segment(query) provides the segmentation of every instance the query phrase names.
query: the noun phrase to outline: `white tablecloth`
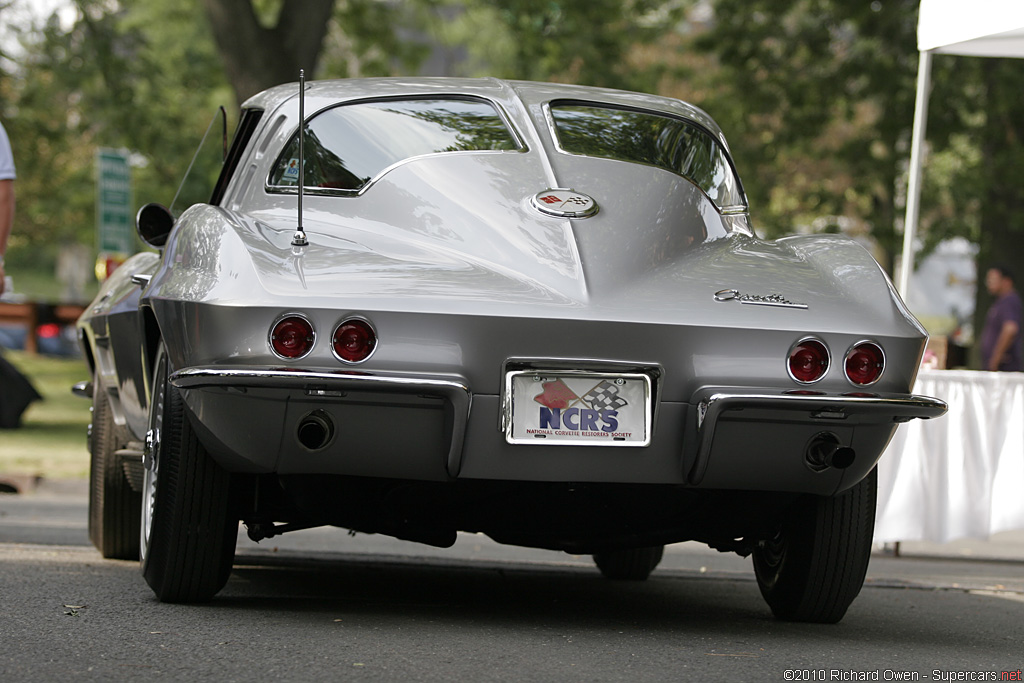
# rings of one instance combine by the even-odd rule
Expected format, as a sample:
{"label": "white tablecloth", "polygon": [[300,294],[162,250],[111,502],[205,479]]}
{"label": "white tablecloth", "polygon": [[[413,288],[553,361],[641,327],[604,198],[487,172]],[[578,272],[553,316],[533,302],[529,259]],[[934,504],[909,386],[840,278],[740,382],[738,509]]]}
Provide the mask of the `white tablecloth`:
{"label": "white tablecloth", "polygon": [[945,542],[960,538],[984,538],[1001,531],[1024,529],[1024,374],[968,371],[921,370],[913,393],[940,398],[950,405],[946,416],[929,420],[916,420],[900,426],[878,465],[879,485],[875,537],[876,543],[919,540]]}

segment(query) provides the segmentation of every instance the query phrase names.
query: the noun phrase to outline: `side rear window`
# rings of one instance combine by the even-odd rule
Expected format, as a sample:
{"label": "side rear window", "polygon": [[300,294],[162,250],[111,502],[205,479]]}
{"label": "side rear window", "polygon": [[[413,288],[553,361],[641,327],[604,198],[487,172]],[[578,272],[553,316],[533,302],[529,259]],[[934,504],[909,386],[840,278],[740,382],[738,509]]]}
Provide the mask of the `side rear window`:
{"label": "side rear window", "polygon": [[248,145],[254,133],[263,114],[263,110],[245,110],[236,129],[234,136],[209,203],[216,205],[220,204],[229,185],[244,151]]}

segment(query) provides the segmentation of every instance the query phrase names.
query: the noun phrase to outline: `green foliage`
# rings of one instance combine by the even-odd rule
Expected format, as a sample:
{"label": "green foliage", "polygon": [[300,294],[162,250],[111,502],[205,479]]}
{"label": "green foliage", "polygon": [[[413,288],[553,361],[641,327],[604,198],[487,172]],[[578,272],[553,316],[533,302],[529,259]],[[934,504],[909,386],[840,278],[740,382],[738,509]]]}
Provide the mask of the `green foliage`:
{"label": "green foliage", "polygon": [[[917,66],[916,31],[918,0],[847,2],[840,0],[519,0],[337,0],[315,78],[429,73],[566,81],[679,96],[708,110],[726,131],[758,231],[770,237],[803,229],[824,231],[853,228],[876,239],[886,268],[899,250]],[[17,218],[9,256],[13,268],[52,267],[59,246],[71,242],[94,244],[95,152],[99,146],[132,151],[136,205],[155,200],[169,204],[215,107],[226,104],[233,119],[232,95],[200,0],[74,0],[78,19],[68,28],[54,19],[23,31],[24,51],[0,60],[0,113],[13,141],[19,169]],[[981,244],[983,257],[1014,252],[1024,214],[1015,181],[1024,173],[1024,118],[1017,116],[1022,62],[935,56],[921,226],[927,249],[946,236],[962,235]],[[278,20],[287,0],[251,0],[256,15],[266,27]],[[200,198],[217,166],[201,159],[196,174],[205,180],[185,188],[190,198]]]}
{"label": "green foliage", "polygon": [[696,48],[716,53],[721,67],[714,75],[721,85],[708,99],[728,134],[751,201],[752,214],[762,230],[770,235],[788,233],[828,216],[843,216],[864,226],[881,245],[888,266],[900,243],[894,224],[902,206],[901,185],[913,110],[917,61],[916,42],[917,0],[890,0],[850,4],[835,0],[716,0],[714,25],[695,41]]}
{"label": "green foliage", "polygon": [[466,75],[486,75],[504,78],[545,81],[551,80],[609,87],[654,91],[657,83],[657,70],[647,68],[633,60],[636,46],[651,43],[675,25],[682,15],[682,3],[650,0],[473,0],[465,1],[438,2],[435,10],[437,34],[443,42],[465,48],[468,58],[458,70]]}
{"label": "green foliage", "polygon": [[377,0],[336,0],[335,20],[327,37],[318,77],[325,78],[392,76],[414,73],[430,51],[427,41],[429,37],[421,28],[426,21],[431,0],[407,0],[403,2],[381,2]]}
{"label": "green foliage", "polygon": [[100,146],[132,150],[134,194],[137,202],[158,201],[169,204],[194,150],[182,140],[198,140],[218,102],[230,101],[230,93],[217,61],[205,22],[195,22],[196,7],[164,0],[125,0],[119,5],[99,0],[77,0],[78,20],[67,30],[53,17],[30,38],[4,92],[4,119],[10,133],[18,167],[17,207],[10,257],[22,267],[52,268],[59,246],[76,242],[92,246],[95,242],[95,153]]}
{"label": "green foliage", "polygon": [[[18,208],[9,258],[16,269],[52,270],[59,248],[70,243],[95,244],[95,153],[100,146],[131,150],[135,205],[156,201],[169,205],[213,111],[233,99],[207,21],[198,0],[73,0],[77,15],[70,28],[51,16],[42,26],[25,27],[23,53],[14,61],[1,62],[8,73],[0,73],[0,112],[13,141],[19,170]],[[676,4],[642,0],[475,0],[465,3],[443,0],[410,0],[388,3],[371,0],[338,0],[317,77],[413,74],[430,52],[444,50],[470,57],[464,65],[448,63],[449,71],[543,80],[567,80],[600,85],[655,90],[657,70],[632,64],[634,47],[662,35],[680,16]],[[193,175],[204,179],[183,189],[190,200],[200,199],[209,177],[217,171],[203,155]],[[277,18],[284,0],[252,0],[256,16],[267,26]]]}
{"label": "green foliage", "polygon": [[[1024,119],[1020,115],[1020,85],[1024,77],[1024,61],[1018,59],[957,58],[936,61],[933,78],[936,84],[931,111],[934,130],[931,136],[942,141],[937,147],[952,155],[952,150],[967,147],[968,151],[949,172],[956,179],[950,186],[931,228],[940,234],[965,235],[978,245],[979,281],[987,268],[995,264],[1007,266],[1016,273],[1018,290],[1024,281],[1024,251],[1020,247],[1024,232],[1024,198],[1020,180],[1024,175]],[[979,287],[975,315],[975,329],[980,329],[991,299],[984,287]]]}

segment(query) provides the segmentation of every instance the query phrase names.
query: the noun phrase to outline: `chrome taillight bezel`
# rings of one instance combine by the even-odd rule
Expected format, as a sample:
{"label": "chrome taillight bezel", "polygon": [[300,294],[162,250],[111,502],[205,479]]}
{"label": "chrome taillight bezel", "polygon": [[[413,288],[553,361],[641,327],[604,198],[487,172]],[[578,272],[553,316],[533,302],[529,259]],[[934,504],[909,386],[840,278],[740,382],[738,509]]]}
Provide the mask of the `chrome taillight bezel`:
{"label": "chrome taillight bezel", "polygon": [[[827,344],[821,338],[814,336],[806,336],[793,343],[790,347],[785,360],[786,370],[789,376],[793,381],[802,386],[806,386],[817,383],[826,377],[831,368],[832,362],[831,352]],[[824,352],[825,360],[823,369],[818,377],[810,380],[804,380],[797,377],[792,370],[791,362],[798,347],[809,343],[818,344]]]}
{"label": "chrome taillight bezel", "polygon": [[[849,384],[855,387],[860,388],[874,385],[881,379],[884,373],[886,364],[886,355],[883,347],[877,341],[870,339],[863,339],[851,345],[844,356],[843,367],[843,373]],[[851,376],[847,366],[853,353],[863,346],[869,345],[877,349],[880,359],[880,368],[876,376],[871,381],[864,383],[857,382]]]}
{"label": "chrome taillight bezel", "polygon": [[[370,320],[360,316],[348,316],[334,326],[330,340],[330,345],[332,353],[337,360],[347,365],[357,365],[365,362],[375,354],[379,344],[379,338],[376,328]],[[357,360],[353,360],[346,358],[339,353],[335,344],[335,340],[340,330],[345,326],[351,324],[364,325],[369,331],[373,339],[373,343],[372,347],[367,355]]]}
{"label": "chrome taillight bezel", "polygon": [[[280,359],[287,361],[291,361],[300,360],[306,357],[312,352],[316,345],[317,337],[316,328],[305,314],[294,312],[289,312],[282,315],[275,319],[268,332],[267,340],[268,346],[273,354]],[[294,356],[291,356],[280,353],[274,344],[275,335],[279,326],[288,319],[294,319],[301,320],[309,329],[309,334],[310,338],[308,346],[302,354]]]}

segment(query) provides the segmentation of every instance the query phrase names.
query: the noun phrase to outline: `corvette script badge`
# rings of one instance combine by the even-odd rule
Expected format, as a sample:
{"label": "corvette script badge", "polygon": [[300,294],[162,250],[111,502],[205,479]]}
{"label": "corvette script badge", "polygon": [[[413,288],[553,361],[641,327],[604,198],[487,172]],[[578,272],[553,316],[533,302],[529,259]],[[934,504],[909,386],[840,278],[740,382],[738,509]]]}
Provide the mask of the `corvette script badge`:
{"label": "corvette script badge", "polygon": [[808,309],[808,304],[804,303],[796,303],[788,300],[778,294],[760,295],[744,294],[735,289],[726,289],[718,291],[714,295],[715,301],[729,301],[736,300],[743,304],[804,309]]}
{"label": "corvette script badge", "polygon": [[534,208],[547,215],[563,218],[585,218],[595,215],[598,210],[595,200],[587,195],[566,189],[549,189],[538,193],[531,198],[531,203]]}

